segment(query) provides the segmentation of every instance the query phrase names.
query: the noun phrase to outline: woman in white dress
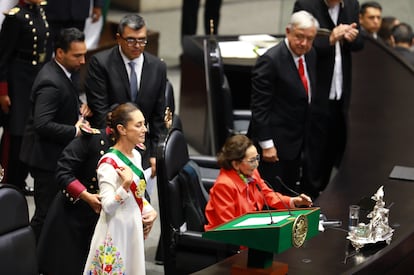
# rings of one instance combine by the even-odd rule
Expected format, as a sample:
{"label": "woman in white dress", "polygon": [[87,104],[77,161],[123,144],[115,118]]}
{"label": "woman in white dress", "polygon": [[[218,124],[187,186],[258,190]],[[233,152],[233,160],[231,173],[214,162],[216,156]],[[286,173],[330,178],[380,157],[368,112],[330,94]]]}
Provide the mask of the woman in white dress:
{"label": "woman in white dress", "polygon": [[[97,172],[102,208],[91,243],[90,249],[83,274],[145,274],[144,239],[148,234],[157,215],[156,212],[144,197],[145,181],[142,171],[140,153],[135,149],[136,145],[144,142],[147,130],[142,112],[134,104],[127,103],[118,106],[112,113],[110,120],[110,126],[113,130],[115,145],[100,159]],[[150,223],[142,219],[143,215],[149,217]]]}

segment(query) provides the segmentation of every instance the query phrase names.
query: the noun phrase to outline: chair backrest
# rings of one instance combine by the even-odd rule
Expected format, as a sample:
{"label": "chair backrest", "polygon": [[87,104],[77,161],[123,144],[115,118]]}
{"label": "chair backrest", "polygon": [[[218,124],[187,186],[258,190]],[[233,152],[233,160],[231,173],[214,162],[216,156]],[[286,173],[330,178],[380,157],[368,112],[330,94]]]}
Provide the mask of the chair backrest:
{"label": "chair backrest", "polygon": [[224,143],[227,138],[232,134],[234,128],[233,109],[231,90],[224,72],[223,63],[219,46],[217,41],[213,39],[204,39],[203,43],[204,53],[204,62],[206,78],[206,86],[207,96],[208,112],[211,154],[215,155]]}
{"label": "chair backrest", "polygon": [[29,215],[27,201],[23,194],[13,186],[8,184],[0,184],[0,256],[1,274],[28,274],[38,274],[38,270],[36,254],[36,243],[34,234],[29,224]]}
{"label": "chair backrest", "polygon": [[[190,242],[185,249],[180,243],[178,235],[188,232],[198,232],[199,237],[195,236],[195,238],[202,239],[201,234],[204,230],[204,226],[206,222],[204,211],[208,200],[208,194],[204,188],[202,183],[199,169],[197,164],[189,159],[187,144],[186,140],[183,134],[179,129],[173,128],[168,134],[163,144],[159,145],[157,159],[157,184],[158,190],[162,243],[164,247],[164,269],[166,274],[178,274],[177,267],[182,268],[179,270],[185,270],[186,266],[193,271],[197,270],[196,264],[189,259],[181,261],[183,253],[188,253],[187,249],[190,244],[191,249],[197,250],[197,242]],[[194,254],[198,252],[190,252]]]}
{"label": "chair backrest", "polygon": [[[204,231],[204,225],[206,222],[204,212],[208,199],[208,195],[203,186],[197,164],[189,159],[187,143],[183,134],[179,129],[172,129],[165,141],[161,158],[160,159],[158,174],[164,174],[157,178],[163,181],[157,183],[162,184],[159,196],[159,200],[166,203],[165,208],[168,212],[167,219],[171,227],[178,230],[185,222],[188,230]],[[166,198],[161,198],[165,194]]]}

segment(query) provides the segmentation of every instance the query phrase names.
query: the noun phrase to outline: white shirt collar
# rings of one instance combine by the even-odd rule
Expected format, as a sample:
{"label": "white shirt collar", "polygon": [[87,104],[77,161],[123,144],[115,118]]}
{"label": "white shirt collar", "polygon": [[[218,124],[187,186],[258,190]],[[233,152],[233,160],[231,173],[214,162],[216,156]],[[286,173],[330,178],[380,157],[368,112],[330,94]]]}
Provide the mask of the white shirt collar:
{"label": "white shirt collar", "polygon": [[305,60],[304,55],[300,56],[297,55],[291,50],[288,39],[286,38],[285,37],[284,41],[286,45],[294,60],[296,65],[298,65],[298,61],[302,56],[303,60],[303,61],[305,65]]}
{"label": "white shirt collar", "polygon": [[70,80],[71,78],[72,73],[67,70],[64,66],[55,59],[54,59],[56,63],[57,63],[59,67],[61,67],[65,74]]}
{"label": "white shirt collar", "polygon": [[132,61],[136,63],[134,64],[140,64],[140,63],[142,64],[144,60],[144,55],[143,53],[138,57],[132,60],[128,59],[128,58],[122,51],[121,47],[119,45],[119,51],[124,62],[127,67],[128,63]]}

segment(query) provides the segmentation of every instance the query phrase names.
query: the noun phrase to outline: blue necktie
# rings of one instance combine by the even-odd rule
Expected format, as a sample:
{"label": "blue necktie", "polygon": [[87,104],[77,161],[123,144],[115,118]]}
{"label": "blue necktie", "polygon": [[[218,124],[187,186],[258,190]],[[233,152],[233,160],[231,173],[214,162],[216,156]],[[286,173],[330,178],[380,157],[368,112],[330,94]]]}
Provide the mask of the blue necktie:
{"label": "blue necktie", "polygon": [[132,61],[128,63],[131,69],[130,78],[130,83],[131,97],[132,101],[135,101],[137,96],[138,89],[137,84],[137,76],[135,70],[135,62]]}

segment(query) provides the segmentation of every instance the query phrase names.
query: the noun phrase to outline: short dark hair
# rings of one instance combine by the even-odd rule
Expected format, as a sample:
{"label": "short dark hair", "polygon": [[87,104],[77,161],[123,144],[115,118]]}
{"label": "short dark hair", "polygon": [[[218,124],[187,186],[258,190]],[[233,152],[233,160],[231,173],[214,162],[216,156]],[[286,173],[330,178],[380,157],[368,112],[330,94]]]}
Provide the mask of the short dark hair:
{"label": "short dark hair", "polygon": [[54,49],[55,53],[58,48],[60,48],[65,52],[67,52],[70,48],[72,42],[84,42],[85,40],[85,36],[83,32],[76,28],[65,28],[67,29],[62,29],[57,36],[54,45]]}
{"label": "short dark hair", "polygon": [[395,21],[396,23],[397,18],[393,16],[386,16],[382,18],[382,20],[380,29],[378,32],[378,36],[382,38],[384,40],[388,40],[391,35],[392,28],[395,26]]}
{"label": "short dark hair", "polygon": [[146,25],[144,19],[138,14],[131,14],[124,16],[120,21],[120,22],[118,26],[118,31],[117,29],[118,34],[123,34],[125,27],[128,27],[134,30],[138,30],[145,26]]}
{"label": "short dark hair", "polygon": [[243,135],[235,135],[228,138],[223,146],[217,156],[218,164],[220,167],[226,170],[230,170],[233,169],[231,162],[235,160],[240,162],[245,156],[247,149],[253,145],[253,143],[247,136]]}
{"label": "short dark hair", "polygon": [[362,4],[361,4],[360,8],[360,12],[358,12],[362,15],[364,15],[366,12],[367,8],[371,8],[378,9],[381,11],[382,11],[382,7],[378,2],[372,1],[368,1],[370,2],[366,2]]}
{"label": "short dark hair", "polygon": [[409,24],[405,23],[400,23],[392,28],[392,35],[394,38],[395,43],[409,43],[411,46],[413,37],[413,32],[412,28]]}

